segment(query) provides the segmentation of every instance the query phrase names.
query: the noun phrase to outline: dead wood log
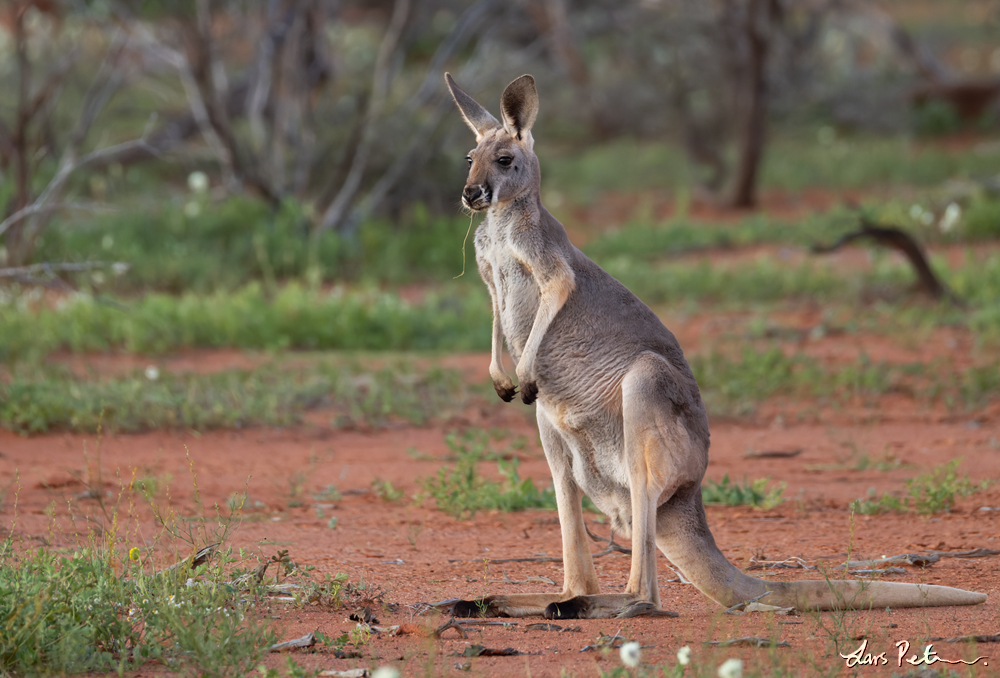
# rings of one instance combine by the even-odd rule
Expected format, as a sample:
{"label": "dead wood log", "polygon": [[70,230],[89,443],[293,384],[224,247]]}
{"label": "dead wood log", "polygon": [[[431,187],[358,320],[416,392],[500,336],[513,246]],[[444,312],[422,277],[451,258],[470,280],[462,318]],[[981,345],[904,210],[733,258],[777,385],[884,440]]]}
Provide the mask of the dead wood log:
{"label": "dead wood log", "polygon": [[830,245],[814,245],[810,250],[815,254],[826,254],[836,251],[845,245],[857,240],[866,238],[881,246],[896,250],[905,256],[913,268],[917,276],[917,289],[935,300],[945,300],[959,306],[964,306],[964,302],[934,273],[920,244],[912,235],[897,227],[875,224],[861,217],[859,230],[847,233]]}

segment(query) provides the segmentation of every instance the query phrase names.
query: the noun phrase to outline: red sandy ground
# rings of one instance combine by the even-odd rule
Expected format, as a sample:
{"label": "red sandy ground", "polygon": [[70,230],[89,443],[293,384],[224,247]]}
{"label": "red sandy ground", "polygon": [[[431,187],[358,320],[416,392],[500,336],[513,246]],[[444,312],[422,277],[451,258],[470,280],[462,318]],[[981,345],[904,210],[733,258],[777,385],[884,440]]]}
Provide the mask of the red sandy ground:
{"label": "red sandy ground", "polygon": [[[10,487],[0,510],[0,518],[27,549],[44,543],[59,548],[83,539],[101,515],[95,500],[80,498],[85,482],[94,483],[99,465],[104,489],[116,496],[132,477],[159,479],[157,501],[182,515],[195,515],[194,484],[208,513],[248,486],[247,510],[231,544],[268,557],[285,548],[296,563],[380,585],[395,608],[376,611],[382,624],[409,624],[414,633],[394,638],[376,637],[361,649],[363,659],[335,659],[328,648],[293,655],[305,668],[345,668],[394,664],[406,675],[468,675],[455,667],[470,660],[473,676],[594,676],[620,665],[617,652],[579,652],[601,633],[620,633],[643,644],[643,664],[673,665],[678,647],[689,644],[701,675],[712,675],[726,657],[742,657],[748,670],[784,666],[788,675],[889,675],[906,671],[895,667],[895,641],[907,639],[919,654],[924,638],[1000,632],[1000,558],[945,558],[925,570],[912,568],[890,580],[947,584],[988,593],[988,603],[975,607],[809,614],[793,618],[725,615],[692,586],[670,581],[675,576],[660,556],[661,605],[680,614],[678,619],[585,620],[561,625],[582,627],[577,632],[525,631],[526,619],[505,627],[471,629],[468,641],[450,629],[436,642],[418,633],[444,620],[419,611],[418,603],[501,592],[555,589],[546,583],[508,584],[496,580],[545,576],[561,583],[560,563],[489,564],[487,560],[561,554],[555,512],[481,513],[464,522],[410,501],[418,478],[433,475],[444,463],[443,431],[458,425],[505,428],[531,441],[520,453],[522,474],[543,487],[550,483],[529,408],[497,402],[470,407],[465,419],[423,428],[402,426],[376,432],[332,429],[323,413],[313,413],[297,428],[106,436],[99,444],[94,436],[67,434],[24,438],[0,430],[0,487]],[[795,408],[771,402],[750,422],[713,421],[710,479],[767,477],[787,484],[784,503],[768,511],[739,507],[708,507],[709,520],[719,546],[735,564],[746,569],[754,555],[777,561],[796,556],[829,568],[847,560],[930,550],[1000,549],[1000,484],[961,500],[952,512],[931,517],[897,514],[851,517],[849,503],[869,491],[901,491],[905,480],[954,458],[963,458],[960,469],[975,481],[1000,478],[1000,411],[955,415],[896,398],[812,412],[805,422],[794,417]],[[344,610],[285,607],[273,604],[279,638],[294,638],[316,629],[334,637],[354,626]],[[203,370],[256,364],[260,357],[225,352],[188,354],[164,361],[170,368]],[[974,675],[999,675],[1000,644],[969,646],[937,642],[934,649],[945,659],[991,657]],[[123,532],[123,547],[147,545],[159,532],[137,494],[137,507]],[[888,652],[890,666],[848,670],[836,653],[855,650],[864,634],[874,652]],[[614,554],[596,560],[602,588],[620,590],[628,578],[629,556]],[[788,641],[792,647],[775,649],[717,649],[705,642],[753,635]],[[521,656],[468,659],[454,656],[472,643],[519,650]],[[406,501],[390,504],[368,491],[375,477],[406,491]],[[489,356],[476,354],[446,360],[480,381]],[[852,469],[860,454],[904,462],[890,471]],[[786,459],[745,458],[747,451],[802,449],[801,455]],[[345,494],[336,502],[314,497],[331,484]],[[778,570],[771,578],[810,578],[810,572]],[[117,360],[104,357],[94,362],[108,370]],[[283,667],[285,658],[271,654],[268,665]],[[788,322],[809,325],[809,313]],[[593,522],[594,531],[607,536],[606,526]],[[335,529],[327,528],[330,515],[339,518]],[[410,447],[435,459],[415,458]],[[163,667],[149,666],[141,673],[162,672]],[[21,489],[11,487],[16,472]],[[129,493],[120,502],[126,512]]]}

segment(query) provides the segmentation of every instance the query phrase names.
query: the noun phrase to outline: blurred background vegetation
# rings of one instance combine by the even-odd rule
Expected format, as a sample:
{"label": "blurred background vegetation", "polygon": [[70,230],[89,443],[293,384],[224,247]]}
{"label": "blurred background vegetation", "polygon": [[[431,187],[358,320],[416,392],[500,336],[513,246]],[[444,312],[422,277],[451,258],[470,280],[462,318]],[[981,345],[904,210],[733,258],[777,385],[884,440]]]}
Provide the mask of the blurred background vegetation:
{"label": "blurred background vegetation", "polygon": [[[573,240],[653,306],[721,307],[817,303],[904,317],[913,302],[907,261],[873,248],[864,267],[846,269],[808,251],[857,230],[859,214],[875,224],[898,227],[928,248],[933,268],[961,304],[941,303],[919,317],[970,328],[982,342],[1000,334],[1000,91],[1000,3],[996,0],[715,0],[711,2],[579,0],[255,0],[10,0],[0,10],[0,357],[8,361],[57,349],[169,351],[187,345],[330,348],[377,348],[482,348],[488,345],[486,298],[463,238],[470,222],[457,208],[472,139],[446,92],[441,74],[449,70],[466,90],[494,109],[503,85],[525,71],[535,75],[543,104],[535,135],[543,170],[543,201],[569,228]],[[747,252],[720,262],[718,254]]]}

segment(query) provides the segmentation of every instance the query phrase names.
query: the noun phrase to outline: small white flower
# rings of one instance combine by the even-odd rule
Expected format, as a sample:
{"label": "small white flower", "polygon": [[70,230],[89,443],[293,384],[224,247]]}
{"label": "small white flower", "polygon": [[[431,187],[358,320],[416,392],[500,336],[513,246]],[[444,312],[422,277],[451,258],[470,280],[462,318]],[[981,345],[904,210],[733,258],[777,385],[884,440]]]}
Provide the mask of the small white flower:
{"label": "small white flower", "polygon": [[195,582],[193,578],[188,578],[185,583],[186,587],[192,588],[195,586]]}
{"label": "small white flower", "polygon": [[188,186],[191,191],[195,193],[203,193],[209,188],[209,180],[205,172],[200,171],[196,171],[189,174],[188,179]]}
{"label": "small white flower", "polygon": [[376,669],[372,674],[372,678],[400,678],[400,674],[398,670],[391,666],[383,666]]}
{"label": "small white flower", "polygon": [[622,644],[620,651],[621,659],[624,665],[630,668],[634,668],[639,665],[641,657],[641,651],[640,644],[635,641],[631,641]]}
{"label": "small white flower", "polygon": [[919,221],[924,212],[924,210],[922,206],[918,204],[913,204],[910,209],[909,212],[910,217],[915,221]]}
{"label": "small white flower", "polygon": [[933,223],[934,219],[934,214],[930,211],[924,211],[921,215],[920,220],[921,224],[925,226],[929,226]]}
{"label": "small white flower", "polygon": [[130,268],[130,264],[123,262],[114,262],[111,267],[112,273],[116,276],[120,276],[127,272]]}
{"label": "small white flower", "polygon": [[684,666],[690,662],[691,650],[689,646],[685,645],[678,650],[677,654],[677,658],[679,665]]}
{"label": "small white flower", "polygon": [[731,658],[721,664],[718,670],[718,678],[742,678],[743,663],[741,659]]}
{"label": "small white flower", "polygon": [[157,381],[160,375],[160,372],[157,366],[153,365],[148,365],[145,370],[145,375],[148,380],[153,381]]}
{"label": "small white flower", "polygon": [[961,207],[952,201],[946,208],[939,222],[939,227],[942,233],[949,233],[958,223],[961,217]]}

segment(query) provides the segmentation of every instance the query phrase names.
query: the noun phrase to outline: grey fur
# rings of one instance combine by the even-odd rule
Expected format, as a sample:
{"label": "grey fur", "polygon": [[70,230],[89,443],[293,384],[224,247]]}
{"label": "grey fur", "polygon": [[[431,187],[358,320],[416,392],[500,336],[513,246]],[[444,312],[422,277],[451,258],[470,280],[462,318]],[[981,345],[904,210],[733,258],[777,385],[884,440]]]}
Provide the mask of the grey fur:
{"label": "grey fur", "polygon": [[[876,582],[767,582],[747,576],[729,562],[714,543],[703,509],[700,487],[708,462],[709,426],[697,383],[674,335],[644,303],[571,244],[563,227],[540,203],[540,171],[531,130],[539,105],[534,79],[525,75],[510,83],[501,97],[504,125],[483,123],[489,114],[446,75],[447,83],[464,118],[478,137],[462,202],[470,210],[486,213],[474,236],[478,269],[493,298],[494,326],[490,373],[499,397],[510,401],[516,389],[503,367],[500,345],[505,339],[525,402],[537,401],[537,417],[542,442],[553,477],[562,534],[565,583],[561,594],[524,594],[487,597],[486,614],[607,617],[659,603],[655,564],[656,546],[706,595],[727,607],[771,591],[764,603],[807,608],[900,607],[980,603],[986,595],[946,587]],[[616,533],[633,537],[633,557],[629,581],[624,594],[601,594],[583,525],[581,498],[585,492],[611,520]],[[456,614],[479,610],[464,602],[456,606]]]}

